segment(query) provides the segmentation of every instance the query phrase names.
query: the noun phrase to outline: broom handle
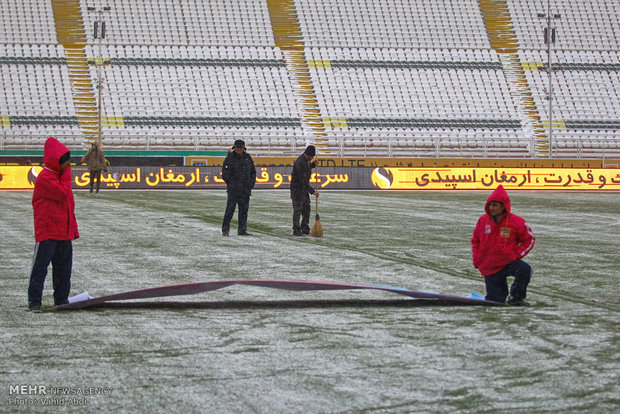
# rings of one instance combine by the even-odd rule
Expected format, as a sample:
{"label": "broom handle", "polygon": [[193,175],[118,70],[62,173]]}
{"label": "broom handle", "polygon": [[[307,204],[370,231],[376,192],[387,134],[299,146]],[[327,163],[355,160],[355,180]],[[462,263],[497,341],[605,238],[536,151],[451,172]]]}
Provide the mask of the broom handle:
{"label": "broom handle", "polygon": [[[315,192],[318,191],[318,165],[319,164],[315,164]],[[318,197],[315,197],[315,214],[318,214]],[[316,161],[314,162],[316,163]]]}

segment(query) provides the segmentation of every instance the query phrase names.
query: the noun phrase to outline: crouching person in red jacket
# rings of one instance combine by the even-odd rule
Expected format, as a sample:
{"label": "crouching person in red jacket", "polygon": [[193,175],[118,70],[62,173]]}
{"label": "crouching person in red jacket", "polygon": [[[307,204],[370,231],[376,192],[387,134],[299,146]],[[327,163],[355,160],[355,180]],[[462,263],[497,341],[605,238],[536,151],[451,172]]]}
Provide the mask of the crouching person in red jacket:
{"label": "crouching person in red jacket", "polygon": [[67,147],[51,136],[46,142],[44,148],[44,167],[36,179],[33,194],[32,203],[34,212],[35,248],[28,292],[28,305],[30,310],[34,312],[40,312],[44,284],[49,264],[52,263],[52,271],[54,295],[54,305],[57,306],[68,303],[72,265],[72,240],[79,238],[77,223],[74,212],[75,204],[71,186],[72,182],[70,166],[70,153]]}
{"label": "crouching person in red jacket", "polygon": [[[486,300],[505,303],[509,305],[527,306],[525,299],[532,272],[530,265],[521,260],[532,250],[535,242],[535,237],[524,219],[511,213],[510,199],[503,186],[499,185],[487,200],[485,207],[486,214],[482,215],[476,224],[471,241],[474,267],[478,269],[484,277],[486,288]],[[507,276],[514,276],[514,281],[509,292],[507,282]]]}

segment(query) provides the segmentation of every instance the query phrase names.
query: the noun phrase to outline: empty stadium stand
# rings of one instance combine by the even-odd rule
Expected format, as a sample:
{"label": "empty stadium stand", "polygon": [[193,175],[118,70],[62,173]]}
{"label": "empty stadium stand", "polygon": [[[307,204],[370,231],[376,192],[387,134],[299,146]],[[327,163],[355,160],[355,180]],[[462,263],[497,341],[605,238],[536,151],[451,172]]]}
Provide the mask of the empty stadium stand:
{"label": "empty stadium stand", "polygon": [[[620,158],[620,11],[615,0],[588,1],[552,0],[558,36],[553,53],[553,139],[549,148],[549,72],[539,13],[546,11],[546,1],[423,0],[242,0],[180,1],[82,0],[0,0],[0,149],[40,149],[48,135],[58,136],[72,148],[83,148],[98,135],[97,96],[102,93],[101,123],[103,144],[106,149],[157,149],[226,150],[237,137],[245,140],[253,155],[294,155],[309,142],[321,142],[321,153],[338,156],[505,158]],[[298,26],[283,44],[280,9],[293,14]],[[93,24],[104,6],[111,8],[103,14],[107,35],[100,45],[93,35]],[[507,31],[508,44],[498,44],[496,30]],[[103,74],[101,91],[97,89],[99,71]]]}

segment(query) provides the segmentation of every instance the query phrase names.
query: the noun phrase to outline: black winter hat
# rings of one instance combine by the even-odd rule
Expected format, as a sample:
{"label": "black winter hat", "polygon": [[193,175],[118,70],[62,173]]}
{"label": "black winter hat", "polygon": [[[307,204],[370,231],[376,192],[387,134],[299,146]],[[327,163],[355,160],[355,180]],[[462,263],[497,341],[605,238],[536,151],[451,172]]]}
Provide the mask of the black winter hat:
{"label": "black winter hat", "polygon": [[316,154],[316,150],[315,146],[311,145],[308,145],[304,152],[304,154],[308,155],[312,157],[314,157]]}
{"label": "black winter hat", "polygon": [[245,144],[246,143],[242,140],[239,139],[235,141],[233,146],[232,149],[234,149],[236,147],[241,147],[245,149],[246,149]]}
{"label": "black winter hat", "polygon": [[69,151],[61,156],[59,160],[59,164],[62,164],[69,160],[71,155]]}

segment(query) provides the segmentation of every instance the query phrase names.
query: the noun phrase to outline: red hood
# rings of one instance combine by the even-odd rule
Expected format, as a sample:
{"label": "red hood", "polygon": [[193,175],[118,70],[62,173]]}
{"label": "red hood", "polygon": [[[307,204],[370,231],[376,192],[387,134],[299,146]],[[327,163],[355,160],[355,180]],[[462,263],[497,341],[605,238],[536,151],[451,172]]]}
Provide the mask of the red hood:
{"label": "red hood", "polygon": [[60,173],[60,169],[59,162],[60,158],[70,150],[63,144],[53,137],[49,137],[44,146],[44,155],[43,160],[46,167]]}
{"label": "red hood", "polygon": [[511,208],[510,199],[507,193],[502,185],[499,185],[493,192],[489,197],[485,205],[485,210],[488,215],[489,213],[489,205],[491,201],[497,201],[503,203],[505,207],[507,212],[510,213]]}

